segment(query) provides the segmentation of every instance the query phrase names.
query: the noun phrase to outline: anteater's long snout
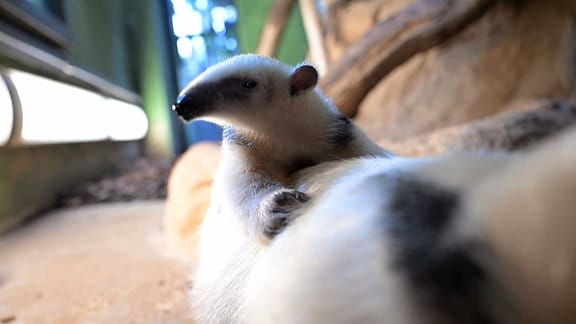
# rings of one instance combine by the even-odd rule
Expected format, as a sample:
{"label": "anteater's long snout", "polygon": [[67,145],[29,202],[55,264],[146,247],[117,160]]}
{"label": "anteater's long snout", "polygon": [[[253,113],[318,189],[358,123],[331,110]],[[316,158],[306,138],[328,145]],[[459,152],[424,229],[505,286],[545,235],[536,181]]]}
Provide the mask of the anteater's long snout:
{"label": "anteater's long snout", "polygon": [[204,87],[193,87],[195,88],[188,89],[179,95],[175,103],[173,104],[172,108],[178,115],[178,116],[187,121],[190,121],[207,115],[214,103],[212,92]]}
{"label": "anteater's long snout", "polygon": [[194,117],[192,113],[190,113],[194,110],[193,107],[193,102],[190,97],[186,94],[183,94],[178,97],[176,101],[173,105],[172,108],[178,115],[178,116],[187,121],[191,121]]}

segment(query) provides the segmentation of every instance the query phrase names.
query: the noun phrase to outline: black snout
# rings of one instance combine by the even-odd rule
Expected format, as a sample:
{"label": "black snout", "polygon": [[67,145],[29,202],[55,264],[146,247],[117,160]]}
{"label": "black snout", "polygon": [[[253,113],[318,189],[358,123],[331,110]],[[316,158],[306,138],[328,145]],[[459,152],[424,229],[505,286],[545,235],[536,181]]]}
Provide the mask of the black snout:
{"label": "black snout", "polygon": [[177,98],[177,99],[175,103],[173,104],[172,109],[183,119],[187,121],[191,121],[194,117],[192,113],[191,115],[191,111],[193,111],[193,104],[188,95],[182,95]]}
{"label": "black snout", "polygon": [[206,86],[198,86],[188,90],[183,94],[178,97],[172,108],[181,118],[187,121],[206,116],[210,112],[211,108],[215,104],[213,96],[214,91]]}

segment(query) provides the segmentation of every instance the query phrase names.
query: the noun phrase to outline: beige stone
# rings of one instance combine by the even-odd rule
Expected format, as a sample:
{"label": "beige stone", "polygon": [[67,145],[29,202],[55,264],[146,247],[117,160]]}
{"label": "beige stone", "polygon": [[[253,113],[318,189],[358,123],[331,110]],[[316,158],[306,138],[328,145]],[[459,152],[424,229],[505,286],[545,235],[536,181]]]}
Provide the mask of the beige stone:
{"label": "beige stone", "polygon": [[358,123],[365,128],[372,138],[402,139],[444,127],[461,124],[507,110],[511,110],[517,101],[549,98],[558,99],[574,97],[574,67],[573,56],[575,45],[574,19],[570,14],[536,3],[518,7],[502,4],[496,7],[478,22],[444,45],[418,55],[401,66],[380,83],[368,96],[362,104],[357,117]]}
{"label": "beige stone", "polygon": [[195,246],[198,227],[202,222],[210,203],[210,192],[213,179],[220,156],[220,150],[218,144],[208,143],[199,143],[189,148],[177,161],[171,172],[168,181],[166,208],[164,216],[164,225],[166,234],[172,244],[190,254],[195,254]]}
{"label": "beige stone", "polygon": [[[459,125],[505,111],[516,110],[523,106],[521,102],[545,99],[568,99],[576,97],[575,88],[575,66],[573,58],[576,51],[576,31],[573,27],[575,20],[576,6],[572,0],[532,0],[528,1],[502,1],[481,18],[445,44],[419,54],[400,66],[385,78],[368,95],[360,106],[357,121],[373,139],[399,140],[433,131],[445,127]],[[326,5],[338,3],[332,27],[328,30],[327,41],[332,61],[338,60],[349,47],[353,45],[374,25],[415,2],[412,0],[374,1],[368,0],[326,0]]]}

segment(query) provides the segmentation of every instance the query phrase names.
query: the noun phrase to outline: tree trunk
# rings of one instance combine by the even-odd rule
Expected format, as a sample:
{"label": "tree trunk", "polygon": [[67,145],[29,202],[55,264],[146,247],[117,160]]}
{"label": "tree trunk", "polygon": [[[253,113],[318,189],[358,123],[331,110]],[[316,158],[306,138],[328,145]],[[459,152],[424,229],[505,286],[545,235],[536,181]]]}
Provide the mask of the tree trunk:
{"label": "tree trunk", "polygon": [[281,38],[295,2],[295,0],[276,0],[276,1],[271,10],[265,23],[257,49],[257,53],[263,55],[271,57],[276,57]]}
{"label": "tree trunk", "polygon": [[306,31],[306,35],[308,42],[309,53],[311,61],[317,68],[321,76],[324,75],[327,69],[327,54],[325,46],[321,20],[319,16],[318,9],[315,1],[305,0],[300,0],[300,8],[301,8],[303,24]]}
{"label": "tree trunk", "polygon": [[367,33],[356,45],[349,49],[345,55],[335,67],[329,70],[321,82],[321,86],[343,113],[351,117],[355,115],[358,107],[362,100],[367,94],[380,80],[394,69],[418,53],[438,45],[460,32],[469,24],[477,20],[495,4],[497,0],[420,0],[394,16],[378,24]]}

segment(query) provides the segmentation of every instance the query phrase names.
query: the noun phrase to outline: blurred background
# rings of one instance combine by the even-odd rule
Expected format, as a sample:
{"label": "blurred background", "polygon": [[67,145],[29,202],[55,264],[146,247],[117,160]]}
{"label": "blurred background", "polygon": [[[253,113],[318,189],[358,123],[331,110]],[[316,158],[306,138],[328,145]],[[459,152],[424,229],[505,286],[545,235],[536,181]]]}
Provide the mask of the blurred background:
{"label": "blurred background", "polygon": [[[207,67],[240,52],[255,52],[259,34],[273,1],[192,0],[136,1],[7,0],[0,3],[0,64],[3,81],[0,88],[0,229],[8,227],[41,207],[48,207],[61,192],[79,182],[104,173],[125,160],[141,156],[172,158],[178,156],[191,144],[204,140],[219,141],[220,131],[216,126],[202,122],[186,125],[176,118],[170,108],[179,90]],[[295,10],[278,55],[282,60],[293,64],[303,60],[307,52],[306,40],[299,18],[299,12]]]}
{"label": "blurred background", "polygon": [[[148,246],[148,229],[161,233],[163,208],[155,203],[114,207],[109,210],[77,210],[60,222],[49,211],[95,203],[165,199],[168,175],[175,160],[191,145],[200,141],[220,141],[219,127],[206,123],[183,124],[170,109],[180,89],[207,67],[238,53],[256,51],[263,26],[274,0],[0,0],[0,240],[0,322],[85,322],[88,314],[101,314],[91,321],[115,322],[136,312],[142,321],[173,321],[187,318],[186,285],[189,269],[179,264],[166,264],[166,260]],[[295,2],[288,13],[288,20],[277,57],[293,65],[306,58],[307,44],[298,8]],[[135,267],[147,267],[140,278],[118,280],[119,273],[125,273]],[[93,227],[103,216],[111,232],[104,233]],[[98,296],[73,306],[91,288]],[[112,264],[111,269],[96,270],[88,277],[87,272],[103,263]],[[116,300],[110,297],[110,289],[118,285],[123,287]],[[91,255],[97,259],[85,261],[76,272],[74,263]],[[156,290],[149,301],[135,292]],[[33,252],[42,247],[48,251],[40,257]],[[135,300],[136,308],[126,307],[127,300]],[[108,303],[115,303],[119,308],[109,311]],[[62,251],[70,246],[79,247],[74,251]],[[175,307],[181,314],[170,315]],[[66,237],[61,241],[52,241],[56,237]]]}
{"label": "blurred background", "polygon": [[[209,202],[209,189],[218,157],[219,127],[203,122],[183,124],[170,109],[180,89],[209,66],[239,53],[261,53],[293,65],[306,60],[315,65],[321,74],[320,86],[344,114],[354,119],[374,141],[399,154],[409,156],[436,155],[455,150],[523,150],[573,124],[576,119],[576,4],[569,0],[63,0],[0,0],[0,322],[111,322],[137,318],[136,322],[189,322],[185,289],[191,263],[176,261],[161,243],[166,235],[187,251],[193,250],[196,229]],[[92,204],[129,201],[133,204]]]}

